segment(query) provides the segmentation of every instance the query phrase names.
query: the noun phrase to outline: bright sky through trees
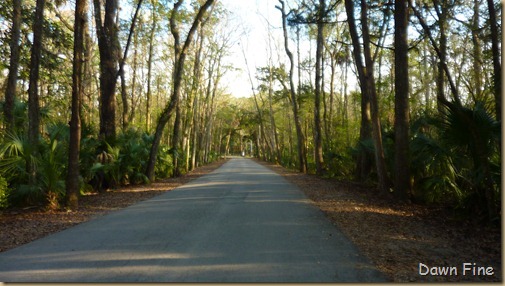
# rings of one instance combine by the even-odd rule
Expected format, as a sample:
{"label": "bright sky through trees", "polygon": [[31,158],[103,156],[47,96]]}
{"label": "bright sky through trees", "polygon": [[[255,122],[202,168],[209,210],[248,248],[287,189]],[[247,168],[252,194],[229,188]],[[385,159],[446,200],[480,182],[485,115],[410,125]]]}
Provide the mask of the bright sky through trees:
{"label": "bright sky through trees", "polygon": [[[256,68],[267,64],[268,34],[267,20],[273,25],[280,27],[280,17],[275,17],[275,2],[271,0],[242,1],[230,0],[220,0],[223,4],[231,13],[231,21],[232,25],[231,30],[239,35],[239,41],[230,49],[230,57],[228,57],[229,64],[238,69],[227,74],[223,83],[228,87],[228,91],[235,97],[247,97],[251,96],[251,86],[248,77],[242,49],[243,49],[248,61],[250,71],[253,76]],[[278,29],[272,29],[272,31],[277,37],[279,33]]]}
{"label": "bright sky through trees", "polygon": [[[287,59],[284,52],[281,18],[280,12],[274,7],[280,3],[275,0],[254,0],[256,1],[219,0],[230,13],[230,33],[235,33],[238,39],[229,51],[229,56],[226,60],[229,65],[233,66],[233,70],[228,72],[224,77],[223,84],[231,95],[235,97],[247,97],[252,96],[251,87],[244,58],[245,54],[254,83],[256,88],[256,80],[255,76],[257,68],[268,66],[269,40],[269,31],[271,34],[270,44],[271,42],[272,64],[278,66],[279,62],[287,64]],[[310,54],[315,54],[315,43],[308,41],[306,34],[302,33],[301,38],[302,61],[306,59]],[[349,70],[348,80],[350,89],[357,89],[357,80]],[[297,44],[294,41],[294,32],[290,30],[290,35],[291,39],[290,44],[294,52]],[[287,8],[290,9],[291,1],[286,1]]]}

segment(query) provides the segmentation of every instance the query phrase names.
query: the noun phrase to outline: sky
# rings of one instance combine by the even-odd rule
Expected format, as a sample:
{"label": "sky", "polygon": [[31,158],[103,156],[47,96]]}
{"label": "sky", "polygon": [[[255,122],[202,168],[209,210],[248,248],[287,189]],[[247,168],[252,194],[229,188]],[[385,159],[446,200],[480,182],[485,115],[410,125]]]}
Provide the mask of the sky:
{"label": "sky", "polygon": [[229,92],[235,97],[247,97],[252,96],[252,90],[244,57],[245,55],[254,84],[256,85],[255,76],[255,71],[257,67],[266,66],[268,62],[268,21],[274,26],[271,30],[278,38],[282,36],[280,13],[274,6],[279,3],[275,0],[220,0],[223,5],[232,13],[232,29],[240,34],[239,40],[230,50],[231,55],[225,60],[240,70],[234,71],[229,71],[223,79],[222,83],[226,86]]}

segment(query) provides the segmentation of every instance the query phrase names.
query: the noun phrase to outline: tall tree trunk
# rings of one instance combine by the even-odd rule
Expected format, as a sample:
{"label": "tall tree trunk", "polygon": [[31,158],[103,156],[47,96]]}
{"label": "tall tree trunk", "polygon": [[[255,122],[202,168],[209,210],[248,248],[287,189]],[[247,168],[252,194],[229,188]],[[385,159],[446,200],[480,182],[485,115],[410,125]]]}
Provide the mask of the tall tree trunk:
{"label": "tall tree trunk", "polygon": [[[438,14],[439,14],[439,26],[440,30],[439,47],[440,51],[438,67],[437,72],[436,86],[438,103],[440,103],[446,100],[445,91],[445,84],[444,69],[443,65],[446,63],[447,51],[447,38],[446,34],[447,24],[447,10],[445,0],[443,0],[441,10]],[[444,106],[439,104],[439,111],[442,112]]]}
{"label": "tall tree trunk", "polygon": [[191,43],[199,23],[210,6],[213,4],[214,0],[207,0],[200,8],[187,35],[184,45],[181,48],[179,29],[176,23],[176,15],[177,17],[179,7],[183,4],[183,0],[178,0],[174,5],[170,19],[170,26],[172,34],[174,38],[175,58],[173,73],[173,87],[170,101],[160,115],[156,129],[154,139],[151,147],[150,154],[146,169],[146,175],[152,182],[154,179],[154,172],[156,160],[161,138],[165,127],[171,117],[174,110],[178,103],[181,91],[182,77],[184,70],[184,64],[187,51]]}
{"label": "tall tree trunk", "polygon": [[195,97],[193,105],[193,115],[192,122],[193,128],[192,137],[192,141],[190,145],[192,146],[191,153],[191,163],[187,165],[189,165],[189,170],[191,171],[195,169],[198,165],[201,152],[202,143],[203,135],[200,129],[200,117],[199,113],[200,105],[199,95],[197,94]]}
{"label": "tall tree trunk", "polygon": [[473,95],[475,100],[480,101],[484,100],[483,96],[482,85],[482,51],[480,29],[479,25],[480,19],[480,4],[481,0],[474,0],[474,15],[473,13],[471,28],[472,32],[473,54],[472,60],[473,62],[473,81],[475,85],[471,91]]}
{"label": "tall tree trunk", "polygon": [[350,146],[350,134],[348,110],[348,98],[349,98],[347,90],[348,90],[348,71],[350,63],[348,59],[348,55],[349,53],[348,48],[346,45],[344,48],[345,54],[344,65],[343,86],[344,105],[343,103],[344,111],[343,117],[344,121],[344,127],[346,131],[346,141],[348,146]]}
{"label": "tall tree trunk", "polygon": [[[135,115],[136,105],[134,104],[136,95],[137,83],[137,69],[139,69],[138,61],[138,32],[135,32],[133,42],[133,60],[132,67],[131,92],[131,99],[132,105],[130,111],[129,121],[133,121]],[[149,118],[149,110],[146,110],[146,118]],[[148,78],[148,91],[150,88],[149,75]],[[138,100],[141,98],[141,91],[137,96]],[[148,61],[148,67],[150,63]],[[148,71],[148,76],[149,74],[149,69]]]}
{"label": "tall tree trunk", "polygon": [[395,194],[398,199],[405,200],[410,196],[411,190],[409,155],[409,107],[408,46],[407,30],[408,28],[408,9],[407,0],[395,0],[395,10],[394,14],[395,20],[395,40],[394,44],[395,66],[395,121],[394,125],[395,131]]}
{"label": "tall tree trunk", "polygon": [[[93,118],[94,103],[92,99],[94,92],[92,92],[92,87],[94,75],[93,66],[91,62],[91,58],[93,53],[93,41],[90,34],[90,28],[89,19],[87,16],[83,25],[84,41],[84,45],[83,58],[84,56],[83,68],[82,83],[83,87],[81,95],[81,124],[91,125],[92,119]],[[88,107],[87,117],[82,115],[86,113],[84,112],[84,105],[87,105]],[[89,2],[85,5],[87,6],[86,10],[88,11],[89,7]]]}
{"label": "tall tree trunk", "polygon": [[15,128],[15,119],[13,114],[17,83],[19,62],[19,55],[20,45],[19,47],[20,35],[21,13],[22,0],[13,0],[12,23],[11,31],[10,48],[9,71],[5,96],[4,113],[6,124],[6,132],[13,132]]}
{"label": "tall tree trunk", "polygon": [[[43,35],[43,25],[45,0],[37,0],[36,5],[35,18],[33,26],[33,42],[31,51],[29,83],[28,96],[29,94],[28,103],[28,116],[29,120],[28,133],[28,141],[33,151],[31,156],[36,156],[38,153],[38,149],[40,130],[40,113],[39,90],[39,76],[41,52]],[[29,177],[29,183],[33,186],[36,182],[36,175],[37,173],[36,168],[32,160],[27,160],[27,170]]]}
{"label": "tall tree trunk", "polygon": [[315,80],[315,96],[314,119],[314,132],[315,154],[316,174],[322,175],[324,171],[323,149],[322,142],[322,134],[321,117],[320,113],[321,109],[321,94],[323,93],[322,82],[322,61],[324,45],[324,39],[323,35],[325,6],[325,0],[319,0],[319,6],[317,28],[317,45],[316,49]]}
{"label": "tall tree trunk", "polygon": [[421,44],[422,50],[422,78],[424,91],[425,103],[425,113],[428,114],[431,112],[431,85],[432,73],[429,68],[428,63],[428,59],[432,57],[431,52],[429,55],[428,52],[428,48],[426,44]]}
{"label": "tall tree trunk", "polygon": [[[210,107],[208,111],[206,123],[207,123],[206,128],[206,137],[205,135],[206,140],[205,155],[204,162],[209,163],[209,154],[211,150],[212,138],[212,132],[213,128],[212,128],[214,120],[215,100],[217,92],[218,84],[222,75],[221,74],[221,55],[217,61],[217,66],[215,78],[212,90],[210,93],[212,74],[213,68],[210,69],[209,74],[209,82],[207,90],[208,93],[206,99],[207,103],[210,94]],[[220,150],[220,148],[217,149]]]}
{"label": "tall tree trunk", "polygon": [[154,0],[151,18],[152,16],[152,24],[150,33],[149,38],[149,45],[148,62],[147,81],[146,104],[146,132],[149,132],[151,128],[151,87],[152,69],[152,65],[154,49],[154,38],[157,22],[156,11],[154,7]]}
{"label": "tall tree trunk", "polygon": [[297,134],[298,162],[298,167],[300,172],[305,173],[307,172],[307,162],[305,148],[304,143],[305,141],[298,110],[299,109],[297,97],[293,79],[294,73],[294,62],[293,55],[289,48],[288,44],[287,23],[287,16],[285,12],[285,4],[283,0],[278,0],[282,7],[276,6],[276,8],[280,10],[282,14],[282,21],[284,40],[284,46],[285,50],[290,62],[289,77],[290,88],[289,90],[295,125],[296,130]]}
{"label": "tall tree trunk", "polygon": [[502,90],[502,78],[500,48],[500,41],[499,28],[497,18],[497,13],[494,5],[495,5],[493,0],[487,0],[489,15],[492,45],[493,71],[494,69],[494,93],[495,101],[496,117],[497,121],[501,121],[502,107],[501,88]]}
{"label": "tall tree trunk", "polygon": [[[200,115],[199,111],[200,107],[200,83],[202,75],[201,58],[203,49],[204,37],[204,31],[203,29],[205,21],[199,27],[200,31],[199,35],[200,35],[197,39],[198,47],[195,53],[196,53],[195,58],[193,70],[193,80],[191,89],[191,93],[194,98],[192,109],[193,118],[188,118],[188,120],[192,120],[192,142],[188,145],[192,145],[191,154],[191,164],[188,164],[189,170],[194,170],[197,164],[201,145],[200,145],[202,137],[200,133]],[[188,155],[188,160],[190,159]]]}
{"label": "tall tree trunk", "polygon": [[280,162],[281,158],[281,152],[279,146],[279,141],[277,133],[277,129],[275,119],[273,107],[272,103],[273,91],[273,83],[272,66],[270,63],[269,67],[270,71],[269,72],[269,77],[268,98],[269,102],[270,118],[270,122],[272,127],[272,131],[273,147],[275,154],[275,158],[274,162],[277,164]]}
{"label": "tall tree trunk", "polygon": [[80,117],[81,103],[84,85],[83,84],[83,67],[84,57],[84,29],[87,21],[86,17],[87,7],[87,0],[76,0],[74,30],[74,51],[73,62],[72,85],[72,104],[71,108],[72,112],[70,123],[70,137],[69,144],[68,167],[66,182],[67,207],[71,210],[77,210],[78,206],[79,188],[79,160],[81,129],[81,121]]}

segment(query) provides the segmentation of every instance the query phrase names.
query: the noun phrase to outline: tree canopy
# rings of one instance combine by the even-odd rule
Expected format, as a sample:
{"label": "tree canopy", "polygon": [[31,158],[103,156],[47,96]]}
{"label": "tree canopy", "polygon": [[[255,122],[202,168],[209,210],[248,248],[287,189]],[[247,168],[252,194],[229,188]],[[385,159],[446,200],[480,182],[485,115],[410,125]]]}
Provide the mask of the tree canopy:
{"label": "tree canopy", "polygon": [[[185,174],[200,165],[230,154],[253,156],[304,172],[339,180],[360,182],[394,199],[429,204],[442,204],[482,221],[495,222],[501,215],[501,20],[502,6],[499,1],[417,0],[378,1],[358,0],[280,0],[270,3],[276,11],[277,24],[267,23],[268,39],[254,39],[268,42],[267,56],[261,66],[247,66],[251,97],[237,99],[227,87],[226,75],[238,70],[226,61],[242,35],[229,21],[236,11],[217,0],[170,1],[154,0],[124,1],[113,0],[75,1],[16,0],[0,3],[0,85],[2,113],[0,119],[0,207],[27,204],[42,204],[55,208],[77,208],[79,194]],[[234,55],[247,63],[248,55]]]}

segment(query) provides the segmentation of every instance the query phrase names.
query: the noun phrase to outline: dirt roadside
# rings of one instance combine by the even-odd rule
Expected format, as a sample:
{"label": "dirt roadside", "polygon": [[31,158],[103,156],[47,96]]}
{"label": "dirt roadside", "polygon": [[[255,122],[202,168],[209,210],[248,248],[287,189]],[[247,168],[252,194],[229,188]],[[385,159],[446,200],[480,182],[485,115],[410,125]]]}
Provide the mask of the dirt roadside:
{"label": "dirt roadside", "polygon": [[[454,220],[450,210],[413,204],[404,204],[392,203],[390,199],[382,196],[372,189],[359,184],[338,182],[331,179],[323,179],[316,176],[298,173],[273,164],[256,161],[273,170],[298,187],[318,206],[333,223],[339,227],[372,262],[394,282],[497,282],[502,281],[502,272],[501,229],[481,226]],[[492,267],[493,275],[473,275],[474,265],[477,274],[480,267]],[[436,273],[441,274],[441,269],[448,269],[452,275],[421,275],[437,266]],[[428,267],[420,266],[420,262]],[[467,270],[463,269],[465,262],[466,266]]]}

